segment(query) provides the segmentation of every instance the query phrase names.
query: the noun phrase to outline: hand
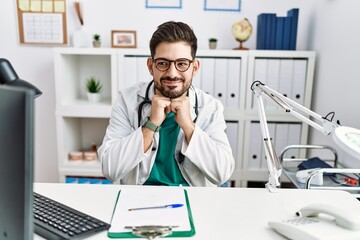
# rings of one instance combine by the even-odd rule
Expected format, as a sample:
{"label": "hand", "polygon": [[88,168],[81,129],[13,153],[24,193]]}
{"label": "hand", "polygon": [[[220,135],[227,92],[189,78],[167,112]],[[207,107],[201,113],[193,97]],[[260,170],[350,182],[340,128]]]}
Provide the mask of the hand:
{"label": "hand", "polygon": [[192,129],[193,127],[193,123],[190,112],[190,102],[189,97],[185,96],[181,96],[181,97],[173,99],[171,99],[171,102],[170,107],[171,111],[175,113],[175,119],[179,125],[184,131],[187,129]]}
{"label": "hand", "polygon": [[171,103],[170,98],[168,98],[158,95],[154,95],[152,98],[152,103],[150,117],[150,121],[154,124],[158,126],[160,126],[166,117],[167,114],[171,112],[170,105]]}

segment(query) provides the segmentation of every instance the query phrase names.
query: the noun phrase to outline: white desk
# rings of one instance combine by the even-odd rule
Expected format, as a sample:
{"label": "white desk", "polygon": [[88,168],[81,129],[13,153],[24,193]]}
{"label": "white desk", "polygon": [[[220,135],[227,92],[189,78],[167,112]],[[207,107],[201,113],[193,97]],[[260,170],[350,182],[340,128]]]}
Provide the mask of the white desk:
{"label": "white desk", "polygon": [[[306,205],[312,203],[326,203],[349,209],[360,214],[360,202],[352,195],[343,191],[284,189],[280,189],[279,193],[269,193],[266,189],[238,188],[203,188],[193,187],[187,189],[192,211],[196,233],[194,237],[190,238],[165,238],[168,239],[186,239],[217,240],[222,239],[226,240],[239,239],[259,239],[263,240],[270,239],[285,239],[268,227],[267,222],[273,220],[280,220],[292,217],[297,210]],[[54,184],[34,183],[34,191],[44,195],[102,220],[110,223],[112,212],[118,192],[121,188],[130,187],[137,187],[141,191],[142,186],[101,185],[61,184]],[[88,239],[107,239],[107,232],[104,231]],[[34,239],[43,239],[36,235]]]}

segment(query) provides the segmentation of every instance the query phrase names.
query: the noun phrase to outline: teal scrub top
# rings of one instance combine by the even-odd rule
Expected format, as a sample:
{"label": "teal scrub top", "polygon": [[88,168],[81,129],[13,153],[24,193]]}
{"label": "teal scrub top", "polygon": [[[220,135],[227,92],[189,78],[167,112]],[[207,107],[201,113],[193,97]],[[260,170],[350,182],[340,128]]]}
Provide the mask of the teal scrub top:
{"label": "teal scrub top", "polygon": [[149,177],[143,185],[157,185],[176,186],[181,185],[186,186],[190,186],[183,177],[177,164],[174,155],[177,142],[177,138],[180,130],[180,128],[176,121],[174,117],[174,113],[172,112],[167,115],[167,116],[161,126],[159,140],[159,145],[156,158]]}

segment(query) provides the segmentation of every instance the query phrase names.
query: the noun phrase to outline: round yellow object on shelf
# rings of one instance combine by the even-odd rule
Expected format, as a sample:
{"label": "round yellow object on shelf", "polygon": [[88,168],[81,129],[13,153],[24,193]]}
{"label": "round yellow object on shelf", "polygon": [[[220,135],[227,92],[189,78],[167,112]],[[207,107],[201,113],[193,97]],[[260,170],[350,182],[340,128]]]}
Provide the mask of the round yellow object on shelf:
{"label": "round yellow object on shelf", "polygon": [[232,27],[232,33],[236,40],[240,42],[240,46],[238,48],[234,48],[234,50],[247,50],[249,49],[242,46],[244,45],[242,45],[244,41],[248,40],[252,33],[252,26],[248,19],[246,18],[240,20],[239,21],[234,23]]}

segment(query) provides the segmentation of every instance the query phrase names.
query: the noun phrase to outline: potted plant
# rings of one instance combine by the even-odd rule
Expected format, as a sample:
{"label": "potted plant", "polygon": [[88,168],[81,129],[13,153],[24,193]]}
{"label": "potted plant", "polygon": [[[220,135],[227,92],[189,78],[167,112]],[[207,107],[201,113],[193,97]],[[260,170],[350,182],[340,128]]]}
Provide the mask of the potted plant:
{"label": "potted plant", "polygon": [[101,93],[102,86],[101,82],[94,77],[89,77],[91,78],[88,78],[86,83],[87,93],[88,100],[91,102],[98,102],[101,100],[101,96],[100,91]]}
{"label": "potted plant", "polygon": [[96,49],[97,48],[101,47],[101,36],[98,34],[94,34],[93,37],[93,45]]}
{"label": "potted plant", "polygon": [[209,48],[212,49],[216,49],[217,43],[217,39],[215,38],[210,38],[209,41]]}

